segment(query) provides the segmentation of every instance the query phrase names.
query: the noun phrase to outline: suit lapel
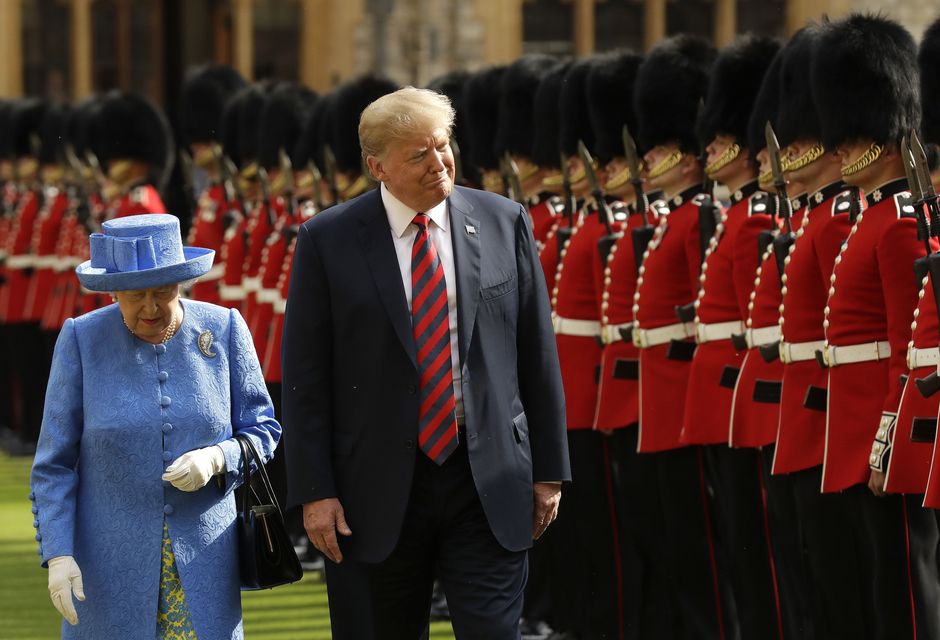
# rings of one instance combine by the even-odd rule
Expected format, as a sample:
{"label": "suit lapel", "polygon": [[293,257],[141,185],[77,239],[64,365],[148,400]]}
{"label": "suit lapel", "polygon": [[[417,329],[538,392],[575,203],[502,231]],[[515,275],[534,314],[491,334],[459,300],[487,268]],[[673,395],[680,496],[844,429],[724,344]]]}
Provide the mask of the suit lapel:
{"label": "suit lapel", "polygon": [[363,250],[380,297],[386,309],[390,320],[403,347],[417,369],[416,353],[412,331],[411,319],[406,300],[396,253],[384,207],[379,192],[376,188],[364,204],[360,218],[361,227],[360,234]]}
{"label": "suit lapel", "polygon": [[449,199],[449,207],[457,284],[458,339],[461,367],[465,363],[474,327],[479,296],[481,277],[481,252],[482,234],[479,221],[469,216],[474,207],[455,188]]}

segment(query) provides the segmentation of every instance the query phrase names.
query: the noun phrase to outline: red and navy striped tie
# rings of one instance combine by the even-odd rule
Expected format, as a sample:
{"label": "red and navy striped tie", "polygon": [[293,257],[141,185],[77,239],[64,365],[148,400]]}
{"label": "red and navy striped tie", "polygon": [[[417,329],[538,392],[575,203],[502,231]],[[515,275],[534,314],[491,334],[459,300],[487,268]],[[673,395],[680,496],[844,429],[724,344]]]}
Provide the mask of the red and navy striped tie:
{"label": "red and navy striped tie", "polygon": [[426,455],[440,466],[456,448],[458,443],[453,384],[448,300],[443,266],[428,233],[429,217],[419,212],[412,221],[419,228],[412,248],[412,307],[413,333],[417,354],[417,363],[420,376],[419,446]]}

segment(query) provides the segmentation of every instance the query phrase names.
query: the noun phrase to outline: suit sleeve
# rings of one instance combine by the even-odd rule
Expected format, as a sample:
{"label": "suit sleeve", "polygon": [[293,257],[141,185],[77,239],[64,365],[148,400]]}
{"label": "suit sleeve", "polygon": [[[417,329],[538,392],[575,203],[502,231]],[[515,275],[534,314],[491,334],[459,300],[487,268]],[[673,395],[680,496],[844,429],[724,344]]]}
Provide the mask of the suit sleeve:
{"label": "suit sleeve", "polygon": [[[229,352],[232,435],[248,436],[263,461],[272,459],[281,434],[281,427],[274,417],[274,409],[263,378],[260,365],[249,330],[240,313],[233,309],[230,313],[230,339]],[[226,460],[225,489],[229,492],[241,484],[243,462],[240,447],[233,437],[220,443]],[[256,470],[256,463],[250,461],[252,471]]]}
{"label": "suit sleeve", "polygon": [[517,269],[519,282],[519,314],[517,320],[517,363],[520,394],[528,422],[533,465],[533,481],[566,481],[571,479],[565,423],[566,408],[555,339],[552,326],[548,296],[528,215],[520,206],[515,224]]}
{"label": "suit sleeve", "polygon": [[[924,246],[916,239],[916,224],[913,219],[901,218],[886,230],[876,248],[876,252],[887,317],[887,332],[891,350],[889,366],[888,390],[883,407],[883,412],[896,412],[900,402],[901,392],[900,375],[907,373],[906,351],[911,335],[911,321],[918,302],[919,284],[916,280],[913,268],[915,260],[925,255]],[[873,431],[878,425],[872,425]]]}
{"label": "suit sleeve", "polygon": [[288,493],[288,502],[293,505],[337,496],[332,463],[332,434],[333,414],[331,376],[333,352],[330,292],[320,250],[307,226],[303,225],[299,230],[292,268],[282,336],[282,394]]}
{"label": "suit sleeve", "polygon": [[40,554],[43,567],[52,558],[65,555],[74,555],[74,533],[76,517],[76,498],[79,481],[78,463],[83,426],[83,384],[82,363],[73,319],[67,319],[56,342],[49,380],[40,435],[31,473],[34,520],[38,522],[37,531],[41,537]]}

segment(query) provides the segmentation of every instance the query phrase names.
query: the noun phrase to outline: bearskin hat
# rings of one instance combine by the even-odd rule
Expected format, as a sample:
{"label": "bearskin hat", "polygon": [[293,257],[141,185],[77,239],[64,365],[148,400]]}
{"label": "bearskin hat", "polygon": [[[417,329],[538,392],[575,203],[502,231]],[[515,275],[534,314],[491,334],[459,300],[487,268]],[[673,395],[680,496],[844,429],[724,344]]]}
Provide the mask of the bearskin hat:
{"label": "bearskin hat", "polygon": [[472,162],[472,142],[469,128],[466,101],[464,92],[466,84],[471,75],[469,71],[456,70],[433,79],[426,88],[447,96],[455,110],[455,119],[453,137],[456,141],[461,153],[461,163],[464,179],[474,184],[479,184],[479,174]]}
{"label": "bearskin hat", "polygon": [[301,134],[297,139],[291,158],[297,167],[304,166],[312,160],[319,170],[323,170],[322,159],[323,161],[321,133],[322,123],[328,110],[332,93],[318,96],[313,102],[306,114]]}
{"label": "bearskin hat", "polygon": [[559,63],[545,74],[535,94],[535,109],[534,118],[535,132],[531,158],[539,167],[552,168],[560,168],[560,144],[559,133],[561,125],[560,98],[565,77],[572,64],[569,60]]}
{"label": "bearskin hat", "polygon": [[578,140],[583,141],[589,150],[593,150],[595,137],[591,124],[588,107],[587,84],[588,74],[594,62],[594,56],[575,60],[565,76],[560,97],[560,110],[561,126],[559,138],[562,151],[570,157],[578,154]]}
{"label": "bearskin hat", "polygon": [[173,163],[174,146],[169,125],[162,111],[142,95],[113,89],[103,96],[93,124],[94,143],[99,160],[104,167],[110,160],[127,159],[137,160],[149,164],[154,172],[154,176],[158,176]]}
{"label": "bearskin hat", "polygon": [[822,133],[820,120],[816,108],[811,85],[807,80],[810,76],[813,62],[813,49],[822,29],[819,25],[812,24],[798,31],[783,48],[779,74],[779,96],[774,127],[781,149],[799,139],[814,140],[821,140]]}
{"label": "bearskin hat", "polygon": [[358,132],[361,113],[370,104],[379,98],[397,90],[399,86],[389,79],[374,75],[363,75],[346,83],[338,88],[331,109],[332,141],[331,148],[336,158],[338,170],[359,175],[362,165],[362,156]]}
{"label": "bearskin hat", "polygon": [[499,121],[499,110],[502,79],[506,70],[506,66],[492,66],[479,71],[469,78],[465,87],[465,97],[470,128],[472,161],[480,169],[497,169],[500,165],[494,142]]}
{"label": "bearskin hat", "polygon": [[245,80],[238,71],[227,65],[210,63],[190,69],[187,73],[182,88],[180,120],[182,131],[186,144],[201,143],[219,140],[222,114],[226,103],[236,92],[245,86]]}
{"label": "bearskin hat", "polygon": [[596,57],[587,77],[587,97],[591,126],[595,136],[594,150],[600,162],[605,164],[615,157],[621,157],[625,154],[622,131],[624,124],[628,126],[632,134],[636,135],[637,125],[633,107],[633,88],[638,68],[643,59],[641,55],[628,51],[618,51]]}
{"label": "bearskin hat", "polygon": [[518,59],[507,67],[501,82],[498,124],[494,145],[496,153],[500,155],[506,152],[521,156],[528,157],[531,152],[534,136],[533,112],[534,108],[534,97],[540,81],[546,71],[554,65],[555,61],[551,56],[539,54],[529,54]]}
{"label": "bearskin hat", "polygon": [[92,128],[101,99],[97,94],[74,105],[68,112],[64,127],[65,143],[70,145],[78,158],[84,162],[86,150],[91,148],[90,136],[94,133]]}
{"label": "bearskin hat", "polygon": [[896,22],[880,16],[853,13],[849,18],[824,26],[814,45],[811,82],[822,127],[822,144],[831,149],[846,141],[864,139],[884,144],[896,144],[919,125],[920,104],[917,68],[917,49],[911,34]]}
{"label": "bearskin hat", "polygon": [[774,56],[780,49],[780,44],[775,39],[759,36],[747,35],[739,38],[720,51],[713,67],[704,108],[699,124],[699,139],[703,145],[707,145],[718,135],[730,135],[743,145],[747,140],[748,121],[764,76]]}
{"label": "bearskin hat", "polygon": [[775,126],[779,106],[780,84],[780,73],[786,48],[779,50],[772,60],[763,78],[749,117],[747,129],[747,142],[751,156],[756,157],[758,153],[766,147],[766,139],[765,130],[767,121]]}
{"label": "bearskin hat", "polygon": [[703,38],[686,34],[680,34],[662,41],[650,52],[640,66],[634,91],[634,103],[639,126],[639,145],[646,150],[661,144],[677,143],[683,151],[698,153],[700,145],[696,133],[696,126],[699,102],[704,98],[708,85],[708,77],[716,55],[714,47]]}
{"label": "bearskin hat", "polygon": [[5,100],[0,100],[0,158],[10,158],[12,155],[12,145],[15,107],[16,105],[15,100],[7,99]]}
{"label": "bearskin hat", "polygon": [[56,164],[64,161],[64,147],[66,136],[65,125],[70,111],[68,106],[63,104],[49,105],[44,115],[39,128],[40,145],[39,162],[43,164]]}
{"label": "bearskin hat", "polygon": [[223,112],[220,138],[226,155],[241,169],[257,159],[258,130],[261,115],[269,90],[268,84],[256,83],[239,90],[227,103]]}
{"label": "bearskin hat", "polygon": [[292,162],[296,162],[295,151],[297,140],[302,136],[304,123],[316,99],[316,93],[300,84],[289,82],[284,82],[274,87],[262,109],[258,131],[258,163],[268,169],[278,167],[280,163],[279,151],[283,149],[287,152]]}
{"label": "bearskin hat", "polygon": [[922,130],[925,141],[940,145],[940,18],[925,31],[919,50],[918,59],[920,71],[920,78],[922,113]]}
{"label": "bearskin hat", "polygon": [[12,113],[12,130],[11,151],[15,157],[35,155],[39,150],[36,144],[39,140],[40,127],[49,104],[44,100],[37,98],[25,98],[15,102]]}

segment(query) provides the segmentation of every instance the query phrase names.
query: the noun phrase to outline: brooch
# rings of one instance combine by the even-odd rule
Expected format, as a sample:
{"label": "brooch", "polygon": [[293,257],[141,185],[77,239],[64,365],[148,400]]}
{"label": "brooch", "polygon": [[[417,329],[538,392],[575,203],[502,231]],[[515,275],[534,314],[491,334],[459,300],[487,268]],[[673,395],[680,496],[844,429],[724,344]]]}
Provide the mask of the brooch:
{"label": "brooch", "polygon": [[198,337],[197,342],[199,349],[205,356],[210,358],[215,357],[218,353],[211,351],[213,336],[211,331],[205,329]]}

